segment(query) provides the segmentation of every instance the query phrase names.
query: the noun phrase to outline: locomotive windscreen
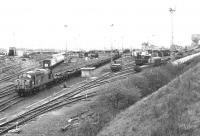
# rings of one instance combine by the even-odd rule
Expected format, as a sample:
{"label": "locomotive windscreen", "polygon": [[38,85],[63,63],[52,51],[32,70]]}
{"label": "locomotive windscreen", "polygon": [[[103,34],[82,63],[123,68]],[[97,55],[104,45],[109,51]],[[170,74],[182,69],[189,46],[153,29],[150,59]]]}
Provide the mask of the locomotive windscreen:
{"label": "locomotive windscreen", "polygon": [[20,78],[31,78],[31,75],[26,73],[23,73],[23,74],[18,77]]}

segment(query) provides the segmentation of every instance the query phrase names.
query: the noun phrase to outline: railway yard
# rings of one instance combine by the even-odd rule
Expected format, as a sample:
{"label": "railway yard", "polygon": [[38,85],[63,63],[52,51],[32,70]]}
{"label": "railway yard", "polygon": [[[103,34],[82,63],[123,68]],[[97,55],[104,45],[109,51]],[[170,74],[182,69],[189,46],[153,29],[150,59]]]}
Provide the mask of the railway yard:
{"label": "railway yard", "polygon": [[[43,88],[38,92],[34,94],[22,97],[16,92],[16,84],[14,84],[19,75],[26,72],[37,68],[41,68],[41,62],[49,57],[35,57],[35,59],[7,58],[4,61],[0,72],[0,135],[21,135],[25,136],[29,135],[33,136],[46,135],[73,135],[77,135],[76,131],[78,132],[82,124],[83,124],[92,118],[97,116],[96,113],[89,109],[89,105],[95,101],[102,95],[101,87],[104,91],[104,87],[124,80],[139,74],[134,68],[135,66],[135,58],[130,55],[123,54],[121,55],[114,55],[110,59],[110,53],[106,53],[96,58],[87,60],[83,58],[76,58],[74,62],[63,62],[51,69],[54,74],[56,81],[51,87]],[[110,68],[112,58],[113,59],[117,59],[121,61],[122,69],[113,73]],[[81,67],[96,67],[91,77],[81,77]],[[154,69],[155,66],[149,65],[140,66],[143,74],[150,69]],[[180,63],[184,63],[194,57],[190,57],[186,57],[187,60],[181,59]],[[173,62],[173,65],[179,63],[179,60]],[[90,135],[96,135],[95,133]],[[200,55],[194,56],[195,57]]]}
{"label": "railway yard", "polygon": [[[17,94],[14,90],[15,90],[15,86],[13,83],[13,82],[20,74],[30,70],[33,69],[38,68],[40,67],[38,62],[35,61],[33,64],[33,60],[28,61],[22,63],[22,62],[16,62],[16,64],[11,64],[13,65],[8,67],[6,66],[2,67],[2,71],[1,74],[2,78],[0,80],[0,86],[1,90],[0,94],[1,102],[0,107],[1,105],[1,111],[5,110],[6,109],[15,103],[22,100],[23,99],[18,99],[19,96]],[[88,61],[87,63],[83,60],[79,62],[73,63],[69,65],[64,63],[58,67],[59,68],[54,69],[57,74],[59,75],[59,74],[68,72],[69,75],[74,73],[80,69],[82,67],[88,65],[93,65],[91,64],[98,65],[97,62],[104,60],[105,58],[98,60]],[[7,102],[6,101],[13,101],[9,105],[5,103]],[[108,61],[108,59],[105,60]],[[10,72],[11,70],[12,72],[12,73]],[[39,61],[41,61],[40,59]],[[23,66],[24,65],[26,66]]]}
{"label": "railway yard", "polygon": [[[27,121],[34,117],[41,115],[43,113],[48,112],[42,109],[49,106],[48,110],[52,110],[72,102],[80,100],[85,97],[84,95],[75,97],[74,96],[90,88],[104,84],[107,82],[111,82],[113,79],[108,80],[111,75],[107,74],[97,79],[90,81],[83,77],[73,77],[73,74],[79,72],[80,74],[80,68],[86,66],[94,66],[98,67],[110,61],[110,54],[106,56],[103,56],[99,59],[95,59],[86,61],[82,59],[76,62],[68,64],[69,63],[63,63],[58,67],[55,68],[53,72],[57,73],[59,75],[67,72],[69,80],[63,81],[63,80],[56,85],[49,89],[46,89],[33,96],[25,97],[20,97],[15,91],[15,86],[13,82],[20,74],[33,69],[40,67],[39,63],[43,59],[39,59],[22,61],[19,58],[15,60],[6,60],[7,65],[1,67],[1,76],[2,76],[0,84],[0,112],[1,118],[0,122],[8,121],[11,124],[2,124],[1,128],[5,128],[5,130],[1,129],[1,135],[9,130],[13,129],[12,124],[14,123],[9,121],[9,118],[17,113],[21,113],[25,109],[30,109],[26,107],[33,107],[29,105],[38,105],[34,108],[27,111],[27,113],[32,111],[34,109],[41,107],[37,112],[33,111],[33,115],[27,117]],[[37,101],[44,101],[47,100],[49,104],[41,104]],[[97,69],[96,76],[100,76],[99,72],[102,70]],[[95,93],[89,93],[87,97],[91,97]],[[63,89],[63,85],[66,85],[67,89]],[[13,122],[19,122],[18,121],[14,119]],[[22,119],[21,123],[23,123],[25,119]],[[14,61],[14,65],[12,62],[9,61]],[[19,116],[24,116],[23,114]],[[63,103],[65,100],[65,104]]]}
{"label": "railway yard", "polygon": [[0,3],[0,117],[0,136],[200,136],[200,34],[198,18],[199,1],[179,0],[167,0],[163,1],[155,0],[132,1],[114,0],[104,1],[80,0],[72,1],[68,0],[54,1],[17,0],[2,1]]}

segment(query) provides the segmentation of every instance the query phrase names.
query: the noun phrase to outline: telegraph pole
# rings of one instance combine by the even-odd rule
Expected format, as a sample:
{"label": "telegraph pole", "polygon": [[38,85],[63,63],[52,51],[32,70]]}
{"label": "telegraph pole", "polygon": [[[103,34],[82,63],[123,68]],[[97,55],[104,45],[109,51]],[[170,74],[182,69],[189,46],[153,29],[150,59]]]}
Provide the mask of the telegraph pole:
{"label": "telegraph pole", "polygon": [[[67,59],[67,40],[66,38],[66,43],[65,56],[66,58],[64,59]],[[64,26],[67,30],[68,26],[68,25],[64,25]]]}
{"label": "telegraph pole", "polygon": [[114,24],[112,24],[110,25],[111,29],[111,55],[110,53],[111,57],[111,64],[113,61],[112,57],[113,47],[113,37],[112,39],[113,35],[113,30]]}
{"label": "telegraph pole", "polygon": [[174,29],[173,31],[174,27],[173,20],[174,22],[173,17],[174,13],[176,10],[172,8],[170,8],[169,11],[171,15],[171,48],[170,46],[171,50],[175,49],[174,42],[174,34],[173,36],[174,33]]}

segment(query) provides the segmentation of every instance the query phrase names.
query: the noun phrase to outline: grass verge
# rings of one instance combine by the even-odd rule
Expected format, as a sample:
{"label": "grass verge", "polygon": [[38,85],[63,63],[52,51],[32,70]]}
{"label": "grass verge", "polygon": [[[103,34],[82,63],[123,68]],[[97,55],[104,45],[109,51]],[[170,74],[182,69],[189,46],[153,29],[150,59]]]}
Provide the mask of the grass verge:
{"label": "grass verge", "polygon": [[[98,136],[114,136],[118,135],[123,136],[157,136],[196,136],[200,135],[199,127],[200,125],[200,118],[199,120],[200,112],[199,108],[200,104],[200,71],[200,63],[198,65],[184,73],[184,74],[172,81],[168,84],[152,94],[137,103],[118,115],[113,121],[98,134]],[[188,65],[185,65],[185,68],[189,68]]]}
{"label": "grass verge", "polygon": [[[134,104],[142,98],[147,96],[158,90],[160,88],[170,82],[170,81],[197,64],[199,59],[200,58],[196,58],[187,63],[175,66],[171,64],[151,69],[131,76],[125,80],[117,81],[111,84],[101,87],[99,92],[99,97],[93,102],[89,106],[90,110],[94,113],[93,117],[81,123],[81,125],[76,129],[76,133],[74,133],[74,136],[78,135],[81,136],[93,136],[97,135],[100,131],[108,125],[110,121],[114,119],[116,115],[125,109]],[[154,106],[153,111],[155,112],[154,116],[160,117],[160,109]],[[109,135],[111,134],[106,134],[106,130],[99,135]],[[146,118],[142,118],[143,121]],[[118,124],[122,124],[119,121]],[[125,130],[127,129],[123,127]],[[124,134],[120,134],[120,136]],[[178,84],[175,85],[178,86]]]}

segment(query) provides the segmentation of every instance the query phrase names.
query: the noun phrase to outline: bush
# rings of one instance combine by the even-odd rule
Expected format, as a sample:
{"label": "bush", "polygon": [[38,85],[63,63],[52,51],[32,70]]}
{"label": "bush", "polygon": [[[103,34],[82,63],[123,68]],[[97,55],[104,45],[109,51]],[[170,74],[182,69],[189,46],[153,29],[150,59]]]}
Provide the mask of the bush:
{"label": "bush", "polygon": [[193,59],[189,61],[188,61],[183,65],[185,65],[184,70],[185,71],[186,71],[192,67],[193,67],[200,61],[200,57],[197,57]]}
{"label": "bush", "polygon": [[113,115],[117,114],[120,110],[124,109],[138,101],[140,99],[141,95],[139,92],[140,91],[136,88],[125,88],[122,81],[122,83],[113,84],[116,85],[108,89],[110,90],[106,93],[102,93],[97,101],[98,101],[98,107],[101,106],[102,106],[110,111]]}
{"label": "bush", "polygon": [[151,136],[180,136],[182,135],[187,136],[185,135],[190,136],[192,135],[194,131],[193,128],[189,127],[191,122],[189,118],[190,118],[191,115],[188,114],[188,106],[189,104],[197,102],[193,99],[195,99],[194,92],[193,94],[191,88],[189,88],[183,85],[184,84],[189,80],[184,80],[179,82],[179,86],[176,87],[178,88],[173,88],[176,90],[177,94],[169,97],[167,102],[164,105],[163,103],[163,107],[165,107],[166,112],[166,116],[160,120],[159,126],[151,132]]}
{"label": "bush", "polygon": [[149,87],[149,82],[147,78],[142,75],[136,75],[138,76],[130,77],[129,79],[125,81],[124,86],[129,87],[138,88],[142,97],[146,96],[147,95],[146,92],[150,92],[151,89]]}
{"label": "bush", "polygon": [[100,95],[95,102],[94,102],[89,106],[91,111],[95,113],[95,116],[89,121],[85,121],[78,129],[76,133],[77,136],[77,134],[80,136],[94,136],[108,123],[115,117],[117,113],[133,104],[139,100],[141,96],[138,89],[134,87],[129,87],[124,85],[125,81],[120,83],[121,82],[112,83],[111,86],[110,86],[101,92]]}
{"label": "bush", "polygon": [[[90,104],[90,111],[94,112],[95,116],[90,120],[85,121],[76,131],[76,135],[85,136],[92,136],[97,135],[100,130],[107,124],[121,111],[132,105],[136,102],[142,97],[144,97],[150,94],[169,82],[174,78],[199,62],[196,60],[194,60],[189,63],[179,65],[175,66],[171,64],[169,64],[162,66],[137,74],[130,78],[119,81],[113,83],[108,85],[108,87],[102,87],[101,92],[96,101]],[[177,122],[181,115],[183,108],[179,105],[178,100],[174,99],[173,101],[169,100],[166,107],[170,108],[166,114],[169,115],[159,123],[162,124],[156,129],[151,132],[151,136],[169,136],[173,135],[176,136],[180,135],[183,131],[179,126]],[[154,111],[156,118],[160,118],[161,114],[158,107],[154,107],[153,111]]]}
{"label": "bush", "polygon": [[150,94],[158,89],[169,82],[171,79],[167,77],[168,72],[165,71],[160,69],[161,68],[156,68],[158,69],[151,69],[151,71],[147,72],[144,73],[144,76],[148,79],[149,83],[149,86],[150,92],[148,92],[146,91],[144,95],[146,96],[146,95]]}
{"label": "bush", "polygon": [[[98,132],[99,131],[97,126],[88,121],[84,122],[78,129],[79,129],[78,134],[78,136],[95,136]],[[76,136],[76,135],[77,134],[73,135]]]}
{"label": "bush", "polygon": [[161,67],[161,69],[162,69],[166,71],[168,75],[171,79],[174,78],[183,72],[184,66],[184,64],[178,65],[176,65],[176,66],[170,63],[166,65]]}
{"label": "bush", "polygon": [[166,117],[161,119],[159,126],[154,130],[152,130],[151,135],[152,136],[180,136],[184,133],[186,132],[183,128],[179,127],[179,125],[181,122],[182,115],[185,109],[183,105],[181,103],[180,97],[175,96],[175,97],[169,99],[167,103],[166,102],[167,111],[167,115]]}
{"label": "bush", "polygon": [[101,129],[105,126],[105,124],[109,123],[111,121],[112,117],[109,112],[101,112],[101,113],[99,112],[98,114],[97,112],[93,118],[82,123],[83,124],[79,126],[78,129],[75,130],[74,135],[71,136],[96,136]]}

